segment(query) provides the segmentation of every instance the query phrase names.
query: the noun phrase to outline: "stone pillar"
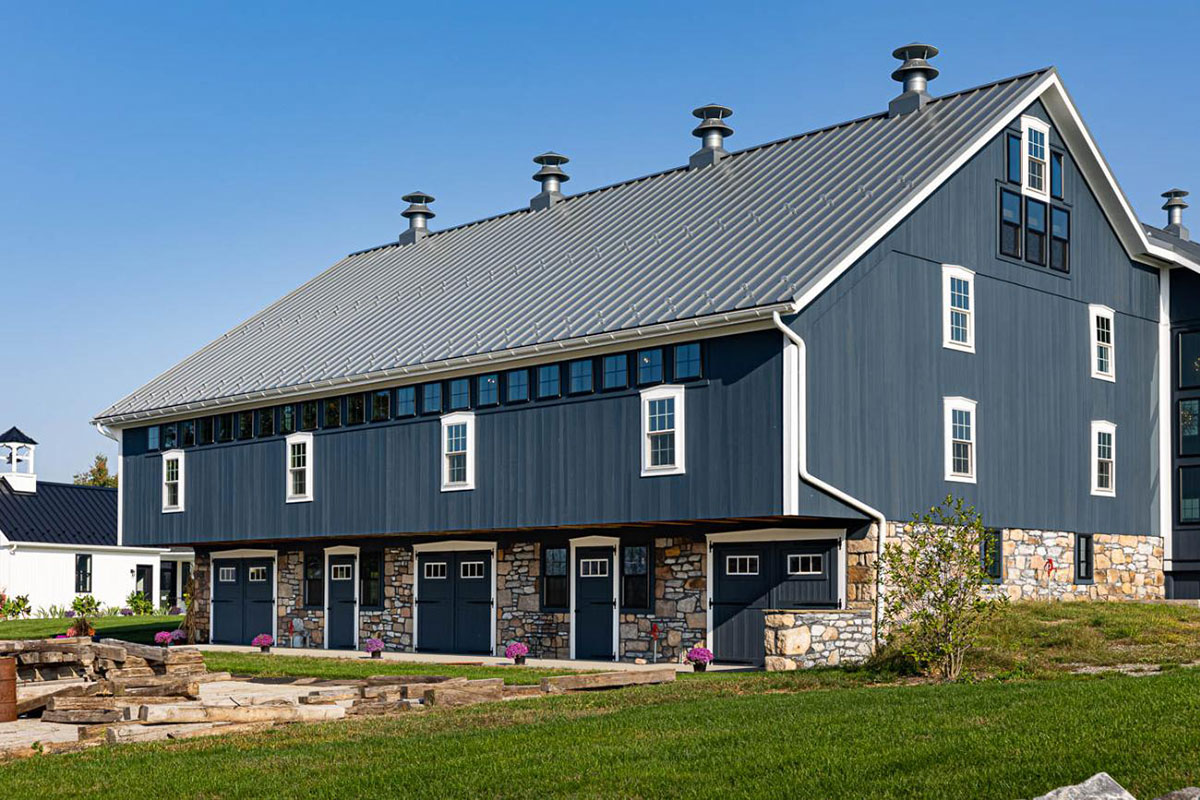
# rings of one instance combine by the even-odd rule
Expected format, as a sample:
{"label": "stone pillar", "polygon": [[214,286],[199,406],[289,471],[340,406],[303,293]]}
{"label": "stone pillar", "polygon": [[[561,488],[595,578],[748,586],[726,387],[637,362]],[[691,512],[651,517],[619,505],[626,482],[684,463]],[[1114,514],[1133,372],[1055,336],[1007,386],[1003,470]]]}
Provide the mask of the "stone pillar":
{"label": "stone pillar", "polygon": [[211,557],[208,552],[196,550],[192,574],[194,595],[191,601],[191,607],[195,622],[195,642],[200,643],[208,643],[211,633]]}
{"label": "stone pillar", "polygon": [[707,631],[707,549],[704,537],[658,537],[654,543],[654,607],[652,611],[621,613],[619,636],[621,660],[651,659],[653,654],[652,628],[658,626],[658,658],[660,662],[677,662],[687,649],[704,643]]}
{"label": "stone pillar", "polygon": [[541,611],[540,583],[541,545],[536,542],[513,542],[497,548],[496,559],[497,591],[496,600],[497,650],[502,654],[505,647],[512,641],[521,641],[530,647],[530,657],[547,658],[569,658],[569,613]]}
{"label": "stone pillar", "polygon": [[361,609],[359,621],[359,640],[361,645],[368,638],[377,638],[383,641],[387,650],[397,652],[412,652],[414,648],[412,637],[413,614],[414,562],[412,548],[396,546],[383,548],[383,607],[379,609]]}
{"label": "stone pillar", "polygon": [[280,551],[277,557],[277,591],[276,604],[278,619],[278,645],[292,647],[291,627],[296,620],[302,623],[307,634],[309,647],[319,648],[324,646],[324,608],[308,608],[304,606],[304,551],[299,550]]}

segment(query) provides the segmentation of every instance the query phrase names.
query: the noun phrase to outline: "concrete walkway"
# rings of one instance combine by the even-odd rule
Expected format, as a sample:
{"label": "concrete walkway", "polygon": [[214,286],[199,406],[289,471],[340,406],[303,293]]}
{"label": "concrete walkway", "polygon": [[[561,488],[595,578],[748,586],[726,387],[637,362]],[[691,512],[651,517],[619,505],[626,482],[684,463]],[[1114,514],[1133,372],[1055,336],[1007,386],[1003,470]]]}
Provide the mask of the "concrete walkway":
{"label": "concrete walkway", "polygon": [[[547,669],[593,671],[632,670],[637,671],[672,666],[679,672],[691,672],[694,668],[689,664],[662,662],[655,664],[637,664],[625,662],[528,658],[525,666]],[[454,665],[512,666],[511,660],[499,657],[445,654],[384,652],[379,660],[395,662]],[[360,661],[372,661],[370,657],[363,652],[309,648],[271,647],[271,653],[283,656],[294,656],[349,659]],[[259,653],[257,647],[207,644],[196,646],[201,650],[211,652]],[[747,670],[745,666],[709,664],[709,671],[726,671]]]}

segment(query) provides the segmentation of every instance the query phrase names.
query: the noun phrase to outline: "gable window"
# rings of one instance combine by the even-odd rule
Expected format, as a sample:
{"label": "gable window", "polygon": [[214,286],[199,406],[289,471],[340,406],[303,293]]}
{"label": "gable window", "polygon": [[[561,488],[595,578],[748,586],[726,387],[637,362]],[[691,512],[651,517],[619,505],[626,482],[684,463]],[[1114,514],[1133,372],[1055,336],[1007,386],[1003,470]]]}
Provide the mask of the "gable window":
{"label": "gable window", "polygon": [[243,411],[237,413],[237,439],[242,440],[253,438],[253,411]]}
{"label": "gable window", "polygon": [[628,387],[628,360],[625,354],[606,355],[603,359],[603,389],[607,390],[624,388]]}
{"label": "gable window", "polygon": [[442,491],[468,490],[474,488],[474,415],[468,412],[460,412],[448,415],[442,419]]}
{"label": "gable window", "polygon": [[391,414],[391,390],[387,389],[375,391],[371,393],[371,422],[378,422],[390,420]]}
{"label": "gable window", "polygon": [[318,426],[318,403],[315,401],[306,401],[299,404],[300,429],[306,431],[310,431],[315,430]]}
{"label": "gable window", "polygon": [[159,435],[160,431],[158,426],[152,426],[147,429],[147,450],[154,451],[159,448]]}
{"label": "gable window", "polygon": [[185,469],[184,452],[177,450],[164,453],[162,460],[162,511],[166,513],[183,511],[185,500]]}
{"label": "gable window", "polygon": [[642,412],[642,476],[685,473],[684,442],[684,389],[680,386],[664,386],[645,390],[641,392]]}
{"label": "gable window", "polygon": [[185,447],[189,447],[196,444],[195,429],[195,422],[191,420],[187,420],[179,423],[180,435],[180,446]]}
{"label": "gable window", "polygon": [[1015,258],[1020,258],[1022,254],[1022,223],[1023,219],[1021,197],[1014,192],[1002,190],[1000,194],[1000,250],[1001,254]]}
{"label": "gable window", "polygon": [[570,362],[569,367],[569,381],[568,390],[570,394],[585,394],[593,391],[593,362],[589,359]]}
{"label": "gable window", "polygon": [[75,593],[87,594],[92,592],[92,556],[89,554],[76,554],[75,559]]}
{"label": "gable window", "polygon": [[1048,149],[1049,129],[1046,124],[1032,117],[1022,117],[1022,129],[1025,142],[1024,158],[1025,162],[1025,189],[1031,193],[1042,195],[1047,194]]}
{"label": "gable window", "polygon": [[1094,542],[1092,534],[1076,534],[1075,551],[1075,583],[1091,584],[1094,579]]}
{"label": "gable window", "polygon": [[651,576],[650,564],[651,560],[651,547],[647,544],[631,544],[622,546],[621,551],[621,608],[628,610],[645,610],[651,608],[652,593],[650,584]]}
{"label": "gable window", "polygon": [[538,399],[558,397],[560,393],[560,368],[558,364],[539,366],[537,372],[537,395]]}
{"label": "gable window", "polygon": [[397,389],[396,402],[396,412],[398,417],[410,417],[416,415],[416,396],[415,387],[411,386],[405,386]]}
{"label": "gable window", "polygon": [[1064,157],[1062,153],[1053,150],[1051,154],[1050,171],[1050,193],[1053,198],[1060,199],[1064,198],[1063,169]]}
{"label": "gable window", "polygon": [[309,552],[304,554],[304,602],[306,606],[314,608],[322,608],[324,604],[324,554],[320,552]]}
{"label": "gable window", "polygon": [[568,548],[556,546],[542,548],[542,609],[566,609],[569,601]]}
{"label": "gable window", "polygon": [[1089,305],[1089,314],[1092,345],[1092,362],[1091,377],[1111,381],[1115,381],[1114,346],[1114,310],[1103,305]]}
{"label": "gable window", "polygon": [[1115,424],[1105,421],[1093,421],[1091,427],[1092,451],[1092,481],[1091,494],[1101,496],[1115,496]]}
{"label": "gable window", "polygon": [[162,426],[161,430],[162,434],[162,448],[169,450],[178,447],[177,428],[175,424],[168,424]]}
{"label": "gable window", "polygon": [[510,403],[517,402],[524,402],[529,400],[529,375],[528,370],[521,369],[510,371],[506,374],[506,401]]}
{"label": "gable window", "polygon": [[360,605],[364,607],[382,607],[382,553],[378,551],[363,551],[360,558],[359,569],[360,584],[359,597]]}
{"label": "gable window", "polygon": [[479,376],[477,380],[477,401],[479,406],[491,406],[499,404],[499,375],[494,373]]}
{"label": "gable window", "polygon": [[330,398],[325,400],[324,405],[324,428],[334,428],[341,427],[342,423],[342,419],[341,398]]}
{"label": "gable window", "polygon": [[278,432],[283,435],[288,435],[296,431],[296,418],[295,407],[291,404],[279,407],[279,421]]}
{"label": "gable window", "polygon": [[449,407],[451,411],[458,410],[464,410],[470,408],[470,381],[466,378],[457,379],[451,380],[449,384]]}
{"label": "gable window", "polygon": [[1178,402],[1179,456],[1191,456],[1200,455],[1200,399],[1185,399]]}
{"label": "gable window", "polygon": [[312,487],[312,447],[313,437],[311,433],[300,433],[287,437],[287,475],[286,502],[304,502],[313,500]]}
{"label": "gable window", "polygon": [[950,265],[943,265],[943,347],[974,353],[974,342],[973,284],[974,272],[962,267]]}
{"label": "gable window", "polygon": [[1026,205],[1025,257],[1028,262],[1045,267],[1046,259],[1047,206],[1043,202],[1027,198]]}
{"label": "gable window", "polygon": [[1070,226],[1070,213],[1064,209],[1053,207],[1051,211],[1050,268],[1065,273],[1069,272]]}
{"label": "gable window", "polygon": [[1003,535],[1002,530],[994,529],[984,530],[981,542],[981,565],[988,578],[995,582],[1002,581],[1003,567],[1002,557],[1003,549]]}
{"label": "gable window", "polygon": [[268,408],[257,411],[258,419],[258,435],[261,437],[268,437],[274,435],[275,427],[274,409]]}
{"label": "gable window", "polygon": [[1021,136],[1015,133],[1008,133],[1006,141],[1006,177],[1008,182],[1016,184],[1021,184],[1021,158],[1022,154],[1021,149]]}
{"label": "gable window", "polygon": [[977,402],[961,397],[945,397],[944,402],[945,450],[945,480],[959,482],[976,483],[976,418],[975,411]]}
{"label": "gable window", "polygon": [[1179,523],[1190,524],[1200,523],[1200,466],[1192,466],[1179,468]]}
{"label": "gable window", "polygon": [[422,386],[422,406],[421,410],[423,414],[441,413],[443,408],[442,399],[442,388],[440,383],[430,383]]}
{"label": "gable window", "polygon": [[637,378],[639,385],[660,383],[664,380],[663,367],[663,356],[661,348],[639,351],[637,359],[637,367],[638,373]]}

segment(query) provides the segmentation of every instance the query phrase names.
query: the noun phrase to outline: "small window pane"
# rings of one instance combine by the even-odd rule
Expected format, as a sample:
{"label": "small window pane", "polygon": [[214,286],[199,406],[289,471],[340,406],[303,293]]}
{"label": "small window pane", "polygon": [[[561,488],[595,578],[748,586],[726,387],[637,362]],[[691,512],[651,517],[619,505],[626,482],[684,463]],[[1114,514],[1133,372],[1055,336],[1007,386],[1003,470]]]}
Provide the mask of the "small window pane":
{"label": "small window pane", "polygon": [[253,426],[253,418],[254,416],[252,411],[244,411],[237,414],[237,439],[242,440],[253,438],[254,433]]}
{"label": "small window pane", "polygon": [[275,429],[275,414],[274,409],[262,409],[257,412],[258,416],[259,431],[258,436],[263,437],[274,435]]}
{"label": "small window pane", "polygon": [[366,420],[366,408],[364,395],[360,393],[356,393],[351,395],[347,396],[347,424],[352,425],[363,424]]}
{"label": "small window pane", "polygon": [[1021,182],[1021,143],[1020,136],[1016,134],[1009,134],[1007,138],[1007,181],[1018,184]]}
{"label": "small window pane", "polygon": [[622,548],[621,593],[621,604],[625,609],[645,609],[650,607],[650,586],[649,547],[645,545],[627,545]]}
{"label": "small window pane", "polygon": [[470,408],[470,380],[466,378],[450,380],[450,410],[462,410]]}
{"label": "small window pane", "polygon": [[202,445],[214,443],[214,417],[202,417],[196,421],[196,443]]}
{"label": "small window pane", "polygon": [[1021,232],[1022,228],[1022,206],[1020,196],[1012,192],[1001,191],[1001,216],[1000,249],[1001,253],[1010,257],[1019,258],[1022,252]]}
{"label": "small window pane", "polygon": [[1051,236],[1050,267],[1061,272],[1069,272],[1070,215],[1068,211],[1058,208],[1053,208],[1051,212]]}
{"label": "small window pane", "polygon": [[605,578],[609,576],[609,565],[610,563],[608,558],[597,558],[593,559],[581,559],[579,563],[579,573],[581,578]]}
{"label": "small window pane", "polygon": [[342,412],[341,408],[342,402],[342,398],[330,398],[324,401],[324,428],[336,428],[342,426]]}
{"label": "small window pane", "polygon": [[1179,401],[1178,420],[1180,441],[1179,448],[1179,455],[1188,456],[1200,455],[1200,398]]}
{"label": "small window pane", "polygon": [[559,396],[560,392],[560,368],[558,364],[539,366],[537,372],[538,385],[537,386],[537,395],[539,399],[551,398]]}
{"label": "small window pane", "polygon": [[292,433],[296,430],[296,422],[295,407],[291,404],[279,407],[279,433],[285,435]]}
{"label": "small window pane", "polygon": [[261,583],[267,581],[267,568],[264,566],[253,566],[248,568],[247,578],[249,583]]}
{"label": "small window pane", "polygon": [[1181,523],[1200,523],[1200,467],[1184,467],[1179,470],[1180,480],[1180,507],[1179,514]]}
{"label": "small window pane", "polygon": [[1026,239],[1025,244],[1026,260],[1037,265],[1046,265],[1046,257],[1047,208],[1045,203],[1027,198],[1026,203]]}
{"label": "small window pane", "polygon": [[824,575],[824,562],[822,554],[789,554],[787,558],[787,571],[789,575],[798,576]]}
{"label": "small window pane", "polygon": [[638,384],[650,384],[663,382],[663,358],[661,349],[642,350],[638,354]]}
{"label": "small window pane", "polygon": [[1094,543],[1092,535],[1076,534],[1076,545],[1075,560],[1076,564],[1075,577],[1077,581],[1089,582],[1093,580],[1094,574]]}
{"label": "small window pane", "polygon": [[411,386],[407,386],[397,389],[397,416],[402,417],[412,416],[416,414],[416,394],[415,387]]}
{"label": "small window pane", "polygon": [[224,583],[229,583],[236,582],[236,568],[231,566],[221,566],[218,571],[218,581]]}
{"label": "small window pane", "polygon": [[726,574],[732,576],[755,576],[759,574],[759,555],[731,555],[726,557]]}
{"label": "small window pane", "polygon": [[310,607],[324,607],[324,553],[306,553],[304,561],[304,580],[305,584],[304,603]]}
{"label": "small window pane", "polygon": [[177,429],[175,424],[162,425],[162,448],[169,450],[177,447]]}
{"label": "small window pane", "polygon": [[[1200,331],[1179,334],[1179,388],[1193,388],[1200,387]],[[171,445],[163,445],[169,449]]]}
{"label": "small window pane", "polygon": [[1002,530],[989,530],[984,532],[983,538],[981,542],[981,565],[988,577],[994,580],[1000,580],[1002,576]]}
{"label": "small window pane", "polygon": [[368,607],[377,607],[382,605],[382,554],[377,551],[367,551],[362,553],[359,566],[360,578],[360,605]]}
{"label": "small window pane", "polygon": [[228,442],[233,440],[234,436],[234,428],[235,422],[233,413],[216,415],[216,438],[218,442]]}
{"label": "small window pane", "polygon": [[159,449],[159,437],[160,431],[158,426],[152,426],[147,429],[147,448],[151,451]]}
{"label": "small window pane", "polygon": [[447,562],[425,562],[423,569],[423,577],[428,580],[441,580],[447,577]]}
{"label": "small window pane", "polygon": [[528,370],[516,370],[506,373],[506,398],[507,402],[521,402],[529,400],[529,377]]}
{"label": "small window pane", "polygon": [[495,373],[483,375],[478,377],[477,382],[477,401],[479,406],[489,406],[499,404],[499,376]]}
{"label": "small window pane", "polygon": [[700,354],[700,343],[689,343],[675,346],[675,353],[674,376],[676,380],[683,380],[700,377],[701,373]]}
{"label": "small window pane", "polygon": [[377,422],[385,421],[391,418],[391,390],[387,389],[372,391],[371,398],[371,422]]}
{"label": "small window pane", "polygon": [[440,383],[431,383],[423,385],[422,390],[422,413],[426,414],[437,413],[441,413],[442,409],[442,388]]}
{"label": "small window pane", "polygon": [[302,430],[309,431],[315,430],[318,426],[318,405],[316,401],[306,401],[300,404],[300,426]]}
{"label": "small window pane", "polygon": [[559,548],[551,547],[545,549],[544,553],[545,567],[545,574],[550,575],[567,575],[568,553],[567,548]]}
{"label": "small window pane", "polygon": [[469,580],[485,578],[485,562],[481,561],[465,561],[460,563],[460,578]]}
{"label": "small window pane", "polygon": [[569,392],[573,394],[590,393],[593,389],[593,364],[591,360],[572,361],[569,366]]}
{"label": "small window pane", "polygon": [[1051,164],[1051,195],[1055,198],[1063,198],[1063,155],[1060,153],[1052,153]]}
{"label": "small window pane", "polygon": [[542,582],[543,592],[542,603],[544,608],[567,608],[569,601],[568,553],[567,547],[548,547],[543,549],[543,575]]}
{"label": "small window pane", "polygon": [[180,446],[185,447],[195,446],[196,442],[195,423],[192,419],[179,423],[180,439]]}
{"label": "small window pane", "polygon": [[330,568],[330,581],[349,581],[353,579],[353,566],[349,564],[333,564]]}
{"label": "small window pane", "polygon": [[628,371],[627,356],[623,354],[618,354],[603,357],[603,389],[610,389],[625,388],[628,384]]}

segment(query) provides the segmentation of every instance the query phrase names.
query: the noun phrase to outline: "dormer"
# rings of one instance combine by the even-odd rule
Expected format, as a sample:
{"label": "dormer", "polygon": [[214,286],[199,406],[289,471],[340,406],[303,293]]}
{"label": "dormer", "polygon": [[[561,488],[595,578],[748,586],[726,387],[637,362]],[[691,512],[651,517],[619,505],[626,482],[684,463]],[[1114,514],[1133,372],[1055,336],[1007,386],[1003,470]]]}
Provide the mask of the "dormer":
{"label": "dormer", "polygon": [[34,459],[37,442],[14,426],[0,436],[0,480],[5,480],[14,492],[35,493],[37,484]]}

